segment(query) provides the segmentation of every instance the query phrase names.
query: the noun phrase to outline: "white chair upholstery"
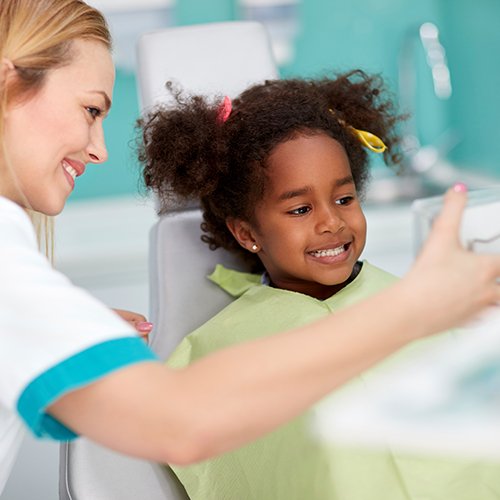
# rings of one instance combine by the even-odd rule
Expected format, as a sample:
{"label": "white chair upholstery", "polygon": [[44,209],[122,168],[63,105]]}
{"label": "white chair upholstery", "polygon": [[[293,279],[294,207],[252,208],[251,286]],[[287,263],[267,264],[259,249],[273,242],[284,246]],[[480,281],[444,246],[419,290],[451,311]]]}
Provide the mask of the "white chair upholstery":
{"label": "white chair upholstery", "polygon": [[150,343],[151,347],[162,359],[166,359],[185,336],[218,312],[230,302],[230,297],[217,286],[205,278],[219,262],[231,268],[242,268],[242,263],[231,254],[221,249],[212,252],[201,240],[201,212],[197,209],[189,209],[162,216],[153,228],[150,234],[150,316],[155,326]]}
{"label": "white chair upholstery", "polygon": [[[138,77],[141,108],[144,113],[157,103],[168,101],[164,85],[167,80],[174,80],[187,91],[210,95],[224,95],[235,96],[251,84],[277,77],[277,70],[271,54],[270,42],[262,25],[254,22],[228,22],[175,28],[144,35],[138,45]],[[227,304],[231,299],[205,278],[217,262],[234,267],[240,265],[232,255],[222,250],[211,252],[200,239],[201,213],[197,207],[172,206],[172,212],[162,216],[151,230],[150,243],[150,320],[156,325],[151,337],[151,347],[164,360],[185,335],[208,319]],[[141,460],[132,459],[105,449],[85,439],[61,446],[60,479],[60,498],[64,500],[188,500],[187,495],[175,476],[167,467]]]}
{"label": "white chair upholstery", "polygon": [[188,92],[210,96],[217,95],[226,95],[234,97],[250,85],[268,79],[278,78],[278,74],[271,50],[270,41],[263,25],[255,22],[226,22],[179,27],[143,35],[139,42],[138,50],[139,85],[141,108],[144,112],[159,102],[168,102],[169,95],[165,91],[165,83],[170,80],[177,82]]}
{"label": "white chair upholstery", "polygon": [[170,469],[161,465],[142,460],[131,458],[108,450],[86,439],[79,439],[78,441],[62,445],[60,449],[60,458],[59,499],[65,500],[189,500],[185,490]]}

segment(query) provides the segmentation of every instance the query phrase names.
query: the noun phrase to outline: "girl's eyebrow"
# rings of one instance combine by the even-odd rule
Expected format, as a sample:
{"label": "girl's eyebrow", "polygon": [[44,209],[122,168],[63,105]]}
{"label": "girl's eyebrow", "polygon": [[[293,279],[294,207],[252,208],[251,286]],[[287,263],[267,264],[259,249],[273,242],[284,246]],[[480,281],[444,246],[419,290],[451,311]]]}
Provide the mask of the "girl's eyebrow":
{"label": "girl's eyebrow", "polygon": [[335,187],[341,187],[350,184],[354,184],[354,180],[351,174],[343,178],[335,180]]}
{"label": "girl's eyebrow", "polygon": [[[304,186],[304,187],[291,190],[287,191],[283,193],[278,197],[278,201],[285,201],[297,197],[302,196],[312,191],[312,186]],[[335,187],[340,187],[351,184],[355,184],[352,175],[347,176],[336,180],[334,184]]]}
{"label": "girl's eyebrow", "polygon": [[278,197],[278,201],[283,201],[291,199],[295,197],[303,196],[304,195],[312,191],[312,189],[309,185],[304,187],[287,191],[283,193]]}

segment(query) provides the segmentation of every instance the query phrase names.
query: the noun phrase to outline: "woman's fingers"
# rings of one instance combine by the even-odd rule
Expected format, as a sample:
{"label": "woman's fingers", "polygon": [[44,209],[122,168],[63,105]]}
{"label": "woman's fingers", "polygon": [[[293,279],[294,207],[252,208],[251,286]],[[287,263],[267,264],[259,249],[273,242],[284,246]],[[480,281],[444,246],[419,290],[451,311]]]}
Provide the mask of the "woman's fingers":
{"label": "woman's fingers", "polygon": [[121,317],[126,321],[133,323],[140,322],[145,322],[146,320],[145,316],[141,314],[131,311],[119,309],[112,309]]}
{"label": "woman's fingers", "polygon": [[433,226],[431,233],[430,238],[438,239],[442,242],[459,242],[460,238],[460,229],[464,210],[467,203],[467,189],[464,184],[459,183],[448,190],[444,198],[443,206],[440,213],[435,220]]}
{"label": "woman's fingers", "polygon": [[141,314],[130,311],[118,309],[113,310],[123,319],[131,324],[136,330],[141,337],[147,342],[148,340],[148,336],[151,332],[153,328],[153,324],[147,321],[145,317]]}

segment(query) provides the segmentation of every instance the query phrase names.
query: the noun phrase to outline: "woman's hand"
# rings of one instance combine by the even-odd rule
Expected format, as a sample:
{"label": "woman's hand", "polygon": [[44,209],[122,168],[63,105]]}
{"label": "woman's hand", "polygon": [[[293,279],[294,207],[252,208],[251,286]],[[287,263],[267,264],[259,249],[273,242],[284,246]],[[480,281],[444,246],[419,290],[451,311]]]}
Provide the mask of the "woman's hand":
{"label": "woman's hand", "polygon": [[[404,280],[412,289],[410,295],[417,305],[422,303],[422,321],[426,322],[438,330],[444,330],[468,320],[485,307],[500,304],[500,286],[498,280],[500,276],[500,255],[478,255],[464,249],[460,243],[459,237],[462,215],[467,202],[466,187],[461,183],[447,191],[441,213],[434,222],[430,235],[414,265]],[[439,305],[439,310],[428,306],[433,303]],[[448,310],[449,314],[442,314]]]}
{"label": "woman's hand", "polygon": [[143,315],[133,312],[125,310],[117,309],[113,309],[120,317],[132,325],[136,330],[141,337],[147,342],[149,334],[152,330],[153,324],[147,321]]}

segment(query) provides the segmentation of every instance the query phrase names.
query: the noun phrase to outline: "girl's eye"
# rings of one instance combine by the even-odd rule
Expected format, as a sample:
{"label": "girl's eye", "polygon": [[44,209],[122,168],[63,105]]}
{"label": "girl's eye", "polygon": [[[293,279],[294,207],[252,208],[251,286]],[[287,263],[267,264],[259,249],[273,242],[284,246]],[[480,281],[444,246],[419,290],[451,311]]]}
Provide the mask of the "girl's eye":
{"label": "girl's eye", "polygon": [[336,200],[336,204],[341,205],[347,205],[351,203],[354,199],[354,197],[352,196],[346,196]]}
{"label": "girl's eye", "polygon": [[94,107],[87,107],[86,109],[93,119],[95,119],[101,116],[102,113],[101,109]]}
{"label": "girl's eye", "polygon": [[310,210],[310,207],[306,206],[302,206],[302,207],[297,208],[288,212],[289,214],[294,215],[303,215],[307,214]]}

